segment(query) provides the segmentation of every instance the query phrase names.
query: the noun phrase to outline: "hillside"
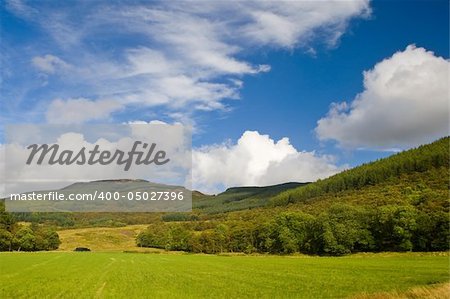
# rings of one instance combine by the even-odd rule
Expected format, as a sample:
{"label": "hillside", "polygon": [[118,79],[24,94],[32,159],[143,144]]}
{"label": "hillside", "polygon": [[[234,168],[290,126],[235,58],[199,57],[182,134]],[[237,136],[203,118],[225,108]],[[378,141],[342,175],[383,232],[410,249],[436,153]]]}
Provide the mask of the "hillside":
{"label": "hillside", "polygon": [[309,183],[299,183],[291,182],[277,185],[258,187],[237,187],[229,188],[225,191],[215,196],[193,196],[193,209],[205,213],[221,213],[247,209],[265,206],[272,197],[282,192],[307,185]]}
{"label": "hillside", "polygon": [[77,247],[86,247],[93,251],[118,251],[131,250],[135,251],[140,249],[136,245],[135,239],[138,233],[144,230],[146,226],[144,225],[130,225],[125,227],[91,228],[67,229],[58,231],[61,243],[58,249],[60,251],[72,251]]}
{"label": "hillside", "polygon": [[156,247],[210,253],[227,251],[236,252],[290,253],[294,252],[335,255],[361,251],[431,251],[448,250],[450,242],[449,211],[449,137],[432,143],[345,171],[327,179],[285,191],[270,198],[268,204],[263,207],[225,213],[209,214],[199,213],[196,218],[176,223],[157,223],[150,225],[146,232],[140,234],[137,241],[140,246]]}
{"label": "hillside", "polygon": [[[389,182],[393,183],[399,181],[403,177],[412,174],[424,174],[428,171],[435,169],[442,168],[448,169],[449,165],[449,137],[446,137],[427,145],[423,145],[417,148],[402,152],[389,157],[348,170],[342,172],[324,180],[320,180],[303,188],[298,188],[284,192],[272,200],[271,204],[276,206],[303,201],[307,201],[319,196],[327,194],[336,194],[342,191],[351,190],[359,190],[368,186],[374,186]],[[448,175],[443,178],[449,179]]]}

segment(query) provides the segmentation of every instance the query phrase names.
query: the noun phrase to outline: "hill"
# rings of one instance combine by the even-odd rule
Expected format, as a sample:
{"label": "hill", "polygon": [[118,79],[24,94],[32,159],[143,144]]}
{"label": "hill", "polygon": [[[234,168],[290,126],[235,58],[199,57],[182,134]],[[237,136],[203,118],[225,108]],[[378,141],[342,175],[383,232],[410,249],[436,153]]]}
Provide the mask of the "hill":
{"label": "hill", "polygon": [[193,209],[205,213],[222,213],[259,207],[265,206],[272,197],[280,193],[294,188],[298,188],[306,185],[309,183],[303,183],[289,182],[289,183],[260,187],[252,186],[254,187],[238,187],[228,188],[226,191],[215,196],[193,196]]}
{"label": "hill", "polygon": [[347,190],[358,190],[364,187],[378,185],[387,182],[391,182],[398,181],[403,176],[416,173],[424,173],[430,170],[443,167],[448,169],[449,165],[449,137],[446,137],[430,144],[396,154],[392,156],[348,170],[342,172],[324,180],[320,180],[303,188],[294,189],[283,193],[272,200],[272,205],[280,205],[309,200],[309,199],[326,194],[335,194]]}
{"label": "hill", "polygon": [[[201,213],[194,219],[176,223],[162,223],[150,225],[146,232],[140,234],[137,241],[142,246],[156,247],[207,253],[229,251],[233,252],[306,253],[336,255],[362,251],[431,251],[448,250],[450,242],[449,211],[449,138],[447,137],[430,144],[396,154],[392,156],[348,170],[324,180],[287,190],[270,198],[267,205],[263,207],[225,213],[207,214]],[[239,199],[240,190],[230,189],[228,194],[231,198]]]}
{"label": "hill", "polygon": [[[205,214],[217,214],[265,206],[273,196],[278,194],[284,191],[306,185],[308,183],[296,183],[292,182],[278,185],[259,187],[236,187],[227,189],[226,191],[217,195],[207,195],[197,191],[192,191],[192,203],[193,213],[138,213],[116,212],[81,212],[77,213],[61,212],[46,213],[42,212],[24,213],[13,213],[18,221],[46,223],[64,227],[100,227],[102,226],[113,227],[138,224],[147,224],[157,221],[162,218],[165,221],[183,221],[187,220],[198,219],[198,215]],[[107,190],[111,192],[145,191],[145,190],[164,187],[164,185],[152,183],[144,180],[104,180],[100,181],[73,183],[57,192],[66,193],[92,193],[96,190]]]}

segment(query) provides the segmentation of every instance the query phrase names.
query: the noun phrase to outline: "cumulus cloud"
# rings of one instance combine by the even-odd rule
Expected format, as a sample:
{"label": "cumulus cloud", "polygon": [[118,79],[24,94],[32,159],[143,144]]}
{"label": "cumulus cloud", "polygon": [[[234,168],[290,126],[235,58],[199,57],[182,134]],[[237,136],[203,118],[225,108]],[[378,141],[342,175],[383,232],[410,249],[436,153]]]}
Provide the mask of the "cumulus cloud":
{"label": "cumulus cloud", "polygon": [[[259,1],[239,1],[232,4],[225,1],[193,1],[185,2],[157,1],[145,3],[127,3],[100,1],[92,1],[76,7],[64,5],[57,6],[14,0],[9,0],[7,8],[18,16],[41,26],[49,38],[39,44],[44,48],[50,42],[54,43],[54,48],[47,47],[49,55],[33,57],[32,63],[39,71],[51,74],[59,73],[57,80],[62,98],[76,98],[86,96],[97,99],[107,98],[122,102],[122,106],[165,107],[172,114],[226,109],[225,99],[238,99],[244,76],[259,74],[270,71],[270,65],[259,64],[246,60],[246,51],[257,51],[263,47],[289,49],[300,47],[311,50],[316,43],[334,45],[345,31],[347,25],[350,20],[367,16],[370,12],[369,0],[347,1],[287,1],[283,2]],[[68,64],[72,67],[70,73],[61,74]],[[55,88],[50,77],[46,88]],[[60,54],[68,60],[62,60],[52,53]],[[110,44],[114,44],[114,51],[111,50]]]}
{"label": "cumulus cloud", "polygon": [[[164,182],[170,178],[184,179],[187,187],[211,193],[215,193],[232,186],[256,186],[276,184],[293,181],[308,182],[327,177],[340,171],[347,166],[337,166],[334,157],[295,149],[286,137],[276,141],[267,135],[263,135],[255,131],[245,131],[236,144],[231,142],[202,147],[191,151],[186,147],[190,144],[188,129],[179,124],[168,125],[161,121],[134,121],[127,124],[131,130],[125,130],[119,126],[106,135],[102,126],[84,126],[76,127],[79,131],[67,132],[64,127],[43,127],[29,126],[12,128],[19,132],[13,134],[15,141],[11,143],[0,145],[0,156],[10,157],[6,162],[10,175],[8,179],[8,192],[19,192],[49,188],[59,188],[67,185],[71,182],[95,180],[109,178],[142,178]],[[123,173],[123,166],[72,166],[38,165],[25,166],[23,162],[27,159],[29,152],[26,148],[28,144],[44,142],[52,143],[56,141],[62,149],[76,150],[84,146],[89,149],[98,144],[101,148],[110,150],[131,148],[132,140],[146,141],[150,135],[153,141],[157,140],[158,146],[166,150],[171,160],[177,167],[190,168],[192,159],[192,177],[171,168],[166,169],[158,168],[156,173],[145,168],[134,167],[132,173]],[[0,158],[0,166],[5,166],[5,160]],[[123,132],[128,132],[133,139],[128,138]],[[38,179],[45,179],[41,186]],[[59,133],[58,128],[64,133]]]}
{"label": "cumulus cloud", "polygon": [[112,112],[120,110],[122,106],[119,102],[112,100],[102,100],[94,101],[83,98],[75,98],[66,100],[58,99],[54,100],[49,107],[46,116],[48,122],[56,124],[79,124],[87,121],[103,119],[109,116]]}
{"label": "cumulus cloud", "polygon": [[449,61],[437,56],[432,52],[410,44],[404,51],[399,52],[375,65],[373,69],[364,72],[364,91],[356,96],[351,103],[336,103],[332,105],[327,115],[319,120],[315,130],[320,140],[336,140],[341,146],[351,148],[368,148],[375,149],[406,148],[432,141],[449,133]]}
{"label": "cumulus cloud", "polygon": [[[9,127],[8,135],[10,137],[7,144],[0,144],[0,167],[8,170],[8,177],[5,176],[6,172],[0,172],[0,198],[5,195],[5,192],[12,193],[60,188],[75,182],[100,180],[105,179],[145,179],[153,182],[177,185],[183,184],[190,189],[190,178],[189,173],[191,165],[190,136],[188,129],[179,124],[170,125],[160,121],[143,122],[137,121],[126,124],[105,126],[101,125],[79,125],[75,126],[55,125],[18,125]],[[26,164],[31,152],[29,148],[29,144],[58,144],[59,148],[56,159],[66,151],[73,151],[72,159],[84,146],[87,158],[95,146],[99,146],[99,150],[113,152],[120,150],[126,153],[132,149],[135,141],[149,144],[156,143],[156,150],[164,150],[171,162],[163,165],[145,165],[133,163],[128,171],[124,171],[124,165],[118,165],[116,160],[110,164],[104,165],[99,163],[79,165],[75,163],[70,165],[48,164],[48,155],[42,164],[37,165],[38,153],[30,165]],[[145,151],[142,146],[138,146],[136,150]],[[67,152],[64,157],[68,157]]]}
{"label": "cumulus cloud", "polygon": [[220,191],[227,187],[236,186],[255,186],[277,184],[291,181],[304,182],[314,181],[318,179],[327,177],[342,169],[335,165],[333,156],[319,155],[314,152],[299,151],[291,145],[288,138],[282,138],[276,142],[267,135],[263,135],[256,131],[245,131],[236,144],[229,143],[207,146],[193,150],[193,174],[192,179],[194,188],[213,193]]}

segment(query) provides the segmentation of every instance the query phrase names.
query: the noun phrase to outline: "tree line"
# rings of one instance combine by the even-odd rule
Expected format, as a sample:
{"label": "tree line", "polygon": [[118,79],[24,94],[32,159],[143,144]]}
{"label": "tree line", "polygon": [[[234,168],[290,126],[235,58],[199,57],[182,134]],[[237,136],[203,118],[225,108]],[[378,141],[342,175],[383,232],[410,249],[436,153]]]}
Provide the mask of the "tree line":
{"label": "tree line", "polygon": [[325,211],[317,215],[310,214],[299,211],[286,211],[264,221],[241,221],[237,220],[221,221],[200,221],[169,223],[159,223],[151,225],[143,232],[138,235],[136,241],[138,246],[203,253],[240,252],[250,253],[254,252],[280,254],[300,253],[326,255],[341,255],[356,252],[401,251],[437,251],[448,250],[450,242],[448,214],[444,211],[436,211],[432,213],[421,211],[410,205],[385,205],[374,209],[366,207],[359,207],[346,204],[335,204]]}

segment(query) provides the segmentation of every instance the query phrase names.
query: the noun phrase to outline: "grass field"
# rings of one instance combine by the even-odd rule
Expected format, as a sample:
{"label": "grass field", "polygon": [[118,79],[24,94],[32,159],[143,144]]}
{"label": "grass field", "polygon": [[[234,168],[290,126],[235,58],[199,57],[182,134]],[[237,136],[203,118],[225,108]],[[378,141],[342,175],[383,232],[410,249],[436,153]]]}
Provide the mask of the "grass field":
{"label": "grass field", "polygon": [[226,256],[179,254],[168,253],[154,254],[111,252],[39,252],[37,253],[0,253],[0,298],[207,298],[240,298],[244,297],[263,298],[336,298],[352,297],[362,293],[403,292],[414,287],[440,283],[449,281],[449,253],[433,254],[362,254],[339,258],[295,256],[291,257],[269,256]]}

